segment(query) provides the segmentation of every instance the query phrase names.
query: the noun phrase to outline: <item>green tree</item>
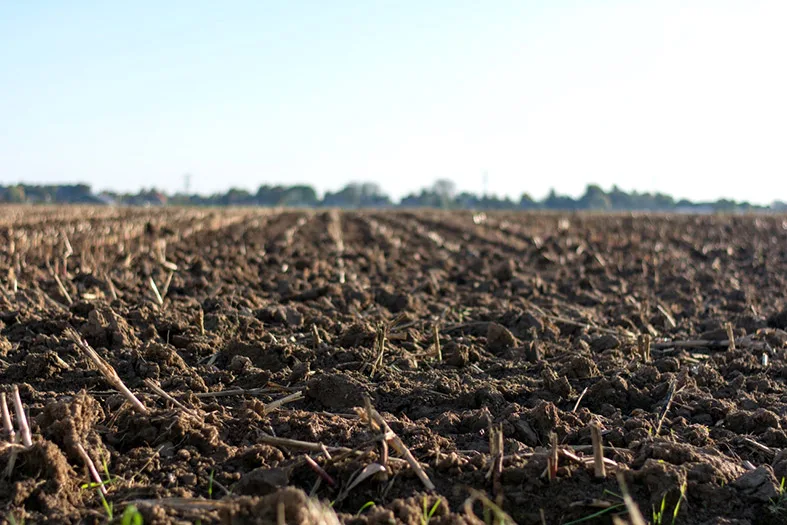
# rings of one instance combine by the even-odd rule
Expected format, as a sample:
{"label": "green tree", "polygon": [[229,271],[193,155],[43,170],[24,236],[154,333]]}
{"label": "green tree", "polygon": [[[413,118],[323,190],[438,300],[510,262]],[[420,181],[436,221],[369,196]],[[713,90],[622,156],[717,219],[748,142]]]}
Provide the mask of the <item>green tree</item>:
{"label": "green tree", "polygon": [[23,186],[18,184],[19,185],[12,186],[8,188],[7,193],[8,202],[15,203],[22,203],[26,201],[26,194]]}
{"label": "green tree", "polygon": [[611,200],[607,194],[597,185],[591,185],[593,184],[587,186],[585,193],[580,199],[577,206],[582,209],[597,210],[608,210],[612,208]]}

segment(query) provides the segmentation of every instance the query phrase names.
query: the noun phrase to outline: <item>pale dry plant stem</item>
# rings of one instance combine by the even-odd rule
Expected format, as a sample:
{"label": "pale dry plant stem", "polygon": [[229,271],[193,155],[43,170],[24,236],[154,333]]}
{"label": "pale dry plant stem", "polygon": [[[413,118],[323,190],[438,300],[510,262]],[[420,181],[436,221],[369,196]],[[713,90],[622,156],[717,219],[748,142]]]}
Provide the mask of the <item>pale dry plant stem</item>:
{"label": "pale dry plant stem", "polygon": [[66,300],[68,305],[73,304],[73,300],[60,279],[57,274],[53,272],[52,275],[56,283],[61,294]]}
{"label": "pale dry plant stem", "polygon": [[431,481],[423,469],[407,447],[397,435],[393,431],[382,416],[376,410],[372,408],[371,415],[373,419],[383,430],[387,440],[404,458],[409,464],[427,490],[435,490],[435,486]]}
{"label": "pale dry plant stem", "polygon": [[149,284],[154,294],[156,300],[159,306],[163,306],[163,299],[155,282],[152,276],[150,277],[149,278]]}
{"label": "pale dry plant stem", "polygon": [[200,418],[199,414],[194,410],[187,407],[164,390],[153,380],[147,377],[144,381],[145,385],[153,391],[157,395],[171,402],[172,404],[185,413],[195,418]]}
{"label": "pale dry plant stem", "polygon": [[600,429],[597,424],[591,424],[591,437],[593,449],[595,478],[606,478],[606,471],[604,461],[602,439]]}
{"label": "pale dry plant stem", "polygon": [[14,384],[13,391],[13,399],[17,420],[17,424],[19,428],[22,444],[27,448],[32,447],[32,439],[30,430],[23,406],[21,400],[18,387]]}
{"label": "pale dry plant stem", "polygon": [[107,491],[96,468],[94,463],[85,450],[81,443],[77,443],[77,449],[85,464],[93,480],[98,486],[103,495],[107,495]]}
{"label": "pale dry plant stem", "polygon": [[143,414],[149,414],[148,410],[142,403],[128,388],[120,378],[114,368],[101,357],[87,342],[83,340],[75,330],[71,329],[67,329],[63,334],[76,343],[79,349],[83,351],[90,359],[99,371],[111,385],[121,392],[136,410]]}
{"label": "pale dry plant stem", "polygon": [[638,507],[629,493],[628,488],[622,473],[618,471],[617,478],[626,507],[627,508],[632,525],[647,525],[647,524]]}
{"label": "pale dry plant stem", "polygon": [[10,442],[14,442],[15,437],[15,433],[10,416],[7,401],[7,397],[5,392],[0,393],[0,413],[2,417],[3,427],[6,434]]}

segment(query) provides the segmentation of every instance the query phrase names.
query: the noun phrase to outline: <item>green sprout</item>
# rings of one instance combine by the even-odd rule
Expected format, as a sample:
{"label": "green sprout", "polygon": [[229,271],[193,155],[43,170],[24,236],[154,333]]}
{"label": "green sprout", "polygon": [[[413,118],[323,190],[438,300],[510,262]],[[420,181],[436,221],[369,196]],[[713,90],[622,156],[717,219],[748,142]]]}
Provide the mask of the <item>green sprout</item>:
{"label": "green sprout", "polygon": [[[583,517],[566,523],[563,525],[572,525],[595,519],[622,507],[625,508],[625,503],[620,503],[606,508]],[[656,523],[654,520],[654,525]]]}
{"label": "green sprout", "polygon": [[356,517],[360,516],[364,511],[376,505],[374,501],[368,501],[362,506],[361,507],[356,514]]}
{"label": "green sprout", "polygon": [[121,525],[143,525],[144,521],[142,515],[137,508],[133,505],[128,505],[125,509],[122,515],[121,520]]}
{"label": "green sprout", "polygon": [[431,508],[428,508],[428,501],[426,495],[423,498],[423,512],[421,518],[421,525],[428,525],[433,516],[434,516],[442,501],[439,497],[432,506]]}
{"label": "green sprout", "polygon": [[17,519],[12,512],[7,515],[7,519],[10,525],[24,525],[25,521],[24,522],[24,518],[21,518]]}
{"label": "green sprout", "polygon": [[787,517],[787,495],[786,478],[782,477],[778,491],[778,495],[770,500],[769,509],[770,513],[780,517]]}
{"label": "green sprout", "polygon": [[[662,525],[664,521],[666,509],[666,493],[662,498],[659,510],[653,509],[652,513],[653,521],[653,525]],[[675,525],[682,501],[685,499],[686,487],[687,489],[686,481],[681,485],[680,496],[673,509],[671,524]]]}
{"label": "green sprout", "polygon": [[101,500],[102,505],[109,520],[113,520],[114,516],[114,504],[108,501],[105,496],[101,490],[97,490]]}

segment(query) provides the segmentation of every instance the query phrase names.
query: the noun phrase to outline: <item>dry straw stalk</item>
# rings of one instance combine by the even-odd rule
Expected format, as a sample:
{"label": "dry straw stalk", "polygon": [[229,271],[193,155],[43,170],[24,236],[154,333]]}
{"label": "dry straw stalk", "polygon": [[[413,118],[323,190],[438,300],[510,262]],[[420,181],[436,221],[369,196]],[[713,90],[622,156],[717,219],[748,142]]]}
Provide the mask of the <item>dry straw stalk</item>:
{"label": "dry straw stalk", "polygon": [[139,413],[146,414],[150,413],[147,409],[122,381],[113,367],[108,363],[84,340],[79,335],[74,329],[67,329],[64,333],[65,336],[73,341],[81,351],[85,353],[108,382],[124,396]]}

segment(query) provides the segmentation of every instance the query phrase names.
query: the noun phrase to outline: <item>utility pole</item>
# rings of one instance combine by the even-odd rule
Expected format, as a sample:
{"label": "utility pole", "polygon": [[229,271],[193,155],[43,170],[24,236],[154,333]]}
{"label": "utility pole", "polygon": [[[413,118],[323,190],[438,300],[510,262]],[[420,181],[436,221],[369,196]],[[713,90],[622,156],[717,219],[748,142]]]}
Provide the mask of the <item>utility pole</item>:
{"label": "utility pole", "polygon": [[183,177],[184,183],[184,194],[186,195],[190,195],[191,183],[191,175],[190,173],[186,173]]}
{"label": "utility pole", "polygon": [[486,199],[488,195],[488,171],[484,170],[483,173],[483,193],[482,195],[484,199]]}

